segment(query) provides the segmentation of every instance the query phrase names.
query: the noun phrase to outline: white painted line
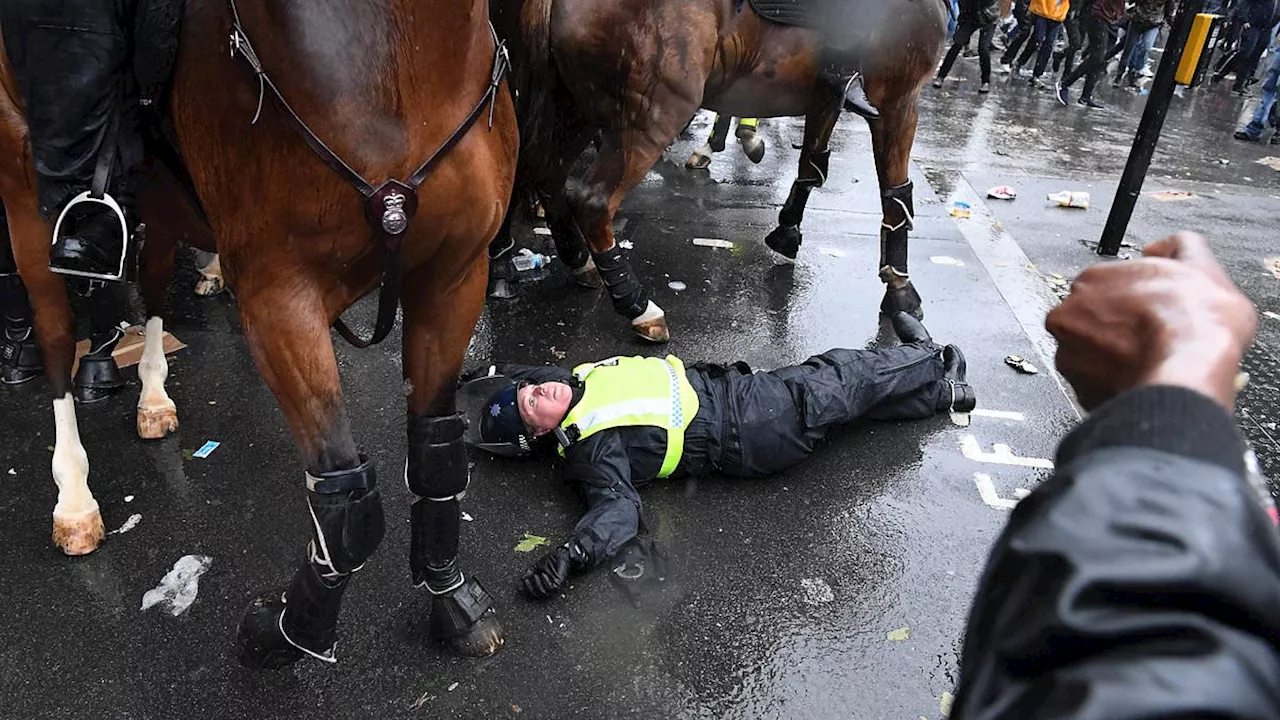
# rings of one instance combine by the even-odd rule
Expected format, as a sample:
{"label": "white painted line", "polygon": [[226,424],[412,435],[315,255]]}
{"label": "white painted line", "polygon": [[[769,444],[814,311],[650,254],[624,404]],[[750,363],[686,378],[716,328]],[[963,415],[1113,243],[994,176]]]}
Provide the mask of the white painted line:
{"label": "white painted line", "polygon": [[931,256],[930,261],[935,264],[960,267],[964,267],[965,263],[961,260],[948,256]]}
{"label": "white painted line", "polygon": [[966,458],[980,462],[1008,465],[1049,469],[1053,469],[1054,464],[1051,460],[1033,457],[1025,457],[1014,455],[1008,445],[997,443],[993,445],[993,451],[989,453],[982,450],[981,446],[975,436],[971,434],[967,434],[961,437],[960,445],[963,453]]}
{"label": "white painted line", "polygon": [[696,237],[691,240],[694,245],[705,247],[728,249],[733,249],[735,246],[733,242],[722,239],[714,238],[704,238]]}
{"label": "white painted line", "polygon": [[990,476],[982,473],[974,473],[974,481],[983,502],[991,507],[999,509],[1012,510],[1017,506],[1019,500],[1012,500],[1000,497],[995,490],[994,484]]}
{"label": "white painted line", "polygon": [[1008,411],[994,410],[978,408],[971,411],[971,414],[976,416],[1010,420],[1020,422],[1024,422],[1026,419],[1024,414],[1016,411]]}

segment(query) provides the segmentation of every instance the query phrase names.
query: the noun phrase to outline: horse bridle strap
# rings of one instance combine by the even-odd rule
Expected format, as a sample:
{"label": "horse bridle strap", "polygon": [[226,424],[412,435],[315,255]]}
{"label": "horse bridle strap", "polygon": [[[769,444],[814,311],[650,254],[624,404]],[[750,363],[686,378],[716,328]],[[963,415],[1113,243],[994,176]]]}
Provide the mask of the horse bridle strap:
{"label": "horse bridle strap", "polygon": [[319,158],[365,197],[365,214],[375,237],[380,239],[384,254],[376,324],[372,337],[362,339],[339,317],[332,326],[344,339],[357,348],[365,348],[383,341],[394,326],[401,296],[403,235],[418,208],[417,189],[449,151],[462,139],[483,113],[485,106],[489,106],[488,126],[492,129],[493,107],[501,82],[511,64],[505,46],[490,23],[490,30],[496,47],[490,81],[483,95],[458,127],[406,181],[390,179],[376,187],[348,164],[315,134],[286,101],[279,89],[266,73],[241,23],[235,0],[228,0],[232,13],[231,54],[243,56],[259,80],[260,90],[258,107],[250,124],[255,124],[260,116],[265,92],[268,88],[293,126]]}

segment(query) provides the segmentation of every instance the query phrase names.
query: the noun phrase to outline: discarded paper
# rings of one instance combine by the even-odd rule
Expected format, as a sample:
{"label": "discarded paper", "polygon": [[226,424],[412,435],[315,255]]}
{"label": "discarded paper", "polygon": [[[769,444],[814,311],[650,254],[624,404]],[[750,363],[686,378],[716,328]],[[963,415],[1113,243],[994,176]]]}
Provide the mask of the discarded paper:
{"label": "discarded paper", "polygon": [[634,243],[629,240],[621,240],[616,243],[620,248],[629,249],[634,249]]}
{"label": "discarded paper", "polygon": [[454,691],[459,685],[459,682],[454,682],[449,686],[447,690],[450,692]]}
{"label": "discarded paper", "polygon": [[1274,170],[1280,171],[1280,157],[1272,156],[1268,156],[1256,160],[1256,163],[1269,167]]}
{"label": "discarded paper", "polygon": [[128,532],[133,529],[138,525],[142,518],[142,514],[131,514],[126,520],[121,527],[108,533],[111,534],[123,534]]}
{"label": "discarded paper", "polygon": [[721,239],[711,238],[702,238],[696,237],[691,240],[694,245],[705,247],[729,249],[733,249],[735,246],[733,242]]}
{"label": "discarded paper", "polygon": [[891,641],[905,641],[909,639],[910,635],[910,627],[905,625],[887,633],[887,639]]}
{"label": "discarded paper", "polygon": [[945,717],[949,717],[954,701],[954,696],[949,692],[944,691],[941,696],[940,701],[940,713]]}
{"label": "discarded paper", "polygon": [[548,546],[549,542],[547,538],[530,534],[531,533],[525,532],[521,540],[514,549],[518,552],[529,552],[540,546]]}
{"label": "discarded paper", "polygon": [[546,236],[550,236],[553,232],[547,227],[536,226],[533,228],[533,232],[538,235]]}
{"label": "discarded paper", "polygon": [[212,558],[204,555],[185,555],[176,561],[173,567],[162,579],[156,587],[144,594],[140,608],[144,611],[158,604],[163,605],[174,616],[182,614],[195,601],[198,591],[198,579],[212,563]]}
{"label": "discarded paper", "polygon": [[960,267],[964,267],[966,265],[963,261],[953,257],[947,256],[931,256],[929,260],[935,264]]}
{"label": "discarded paper", "polygon": [[971,209],[968,203],[960,201],[956,201],[950,209],[950,215],[955,218],[960,219],[968,219],[971,215]]}
{"label": "discarded paper", "polygon": [[1037,368],[1028,361],[1018,355],[1010,355],[1005,358],[1005,363],[1019,372],[1025,374],[1029,374],[1033,375],[1038,373]]}
{"label": "discarded paper", "polygon": [[216,449],[220,446],[220,442],[216,441],[208,441],[200,448],[191,454],[193,458],[206,458]]}
{"label": "discarded paper", "polygon": [[987,197],[995,199],[1006,200],[1014,200],[1017,196],[1017,192],[1012,186],[1006,185],[1001,185],[990,188],[987,192]]}
{"label": "discarded paper", "polygon": [[681,291],[686,290],[687,286],[684,282],[676,280],[668,282],[668,287],[674,291]]}
{"label": "discarded paper", "polygon": [[470,522],[474,520],[473,516],[469,515],[467,512],[463,511],[460,516],[463,521]]}

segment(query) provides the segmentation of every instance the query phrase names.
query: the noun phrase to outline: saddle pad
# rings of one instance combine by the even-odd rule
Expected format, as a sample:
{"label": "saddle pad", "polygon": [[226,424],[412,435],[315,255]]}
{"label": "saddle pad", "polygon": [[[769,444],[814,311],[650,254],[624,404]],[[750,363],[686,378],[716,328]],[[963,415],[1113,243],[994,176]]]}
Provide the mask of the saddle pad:
{"label": "saddle pad", "polygon": [[824,9],[834,0],[748,0],[756,14],[768,21],[780,24],[815,29],[820,29],[820,9]]}

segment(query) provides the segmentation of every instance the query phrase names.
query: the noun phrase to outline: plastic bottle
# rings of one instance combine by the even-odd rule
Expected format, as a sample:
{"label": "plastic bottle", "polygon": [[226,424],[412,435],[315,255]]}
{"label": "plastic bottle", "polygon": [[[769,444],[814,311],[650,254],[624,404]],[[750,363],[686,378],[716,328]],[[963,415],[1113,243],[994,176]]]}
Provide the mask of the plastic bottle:
{"label": "plastic bottle", "polygon": [[553,258],[549,256],[533,252],[526,248],[522,248],[512,259],[513,265],[518,272],[526,272],[545,268]]}
{"label": "plastic bottle", "polygon": [[1047,196],[1047,200],[1058,203],[1059,206],[1075,208],[1087,209],[1089,205],[1089,193],[1078,191],[1062,191]]}

